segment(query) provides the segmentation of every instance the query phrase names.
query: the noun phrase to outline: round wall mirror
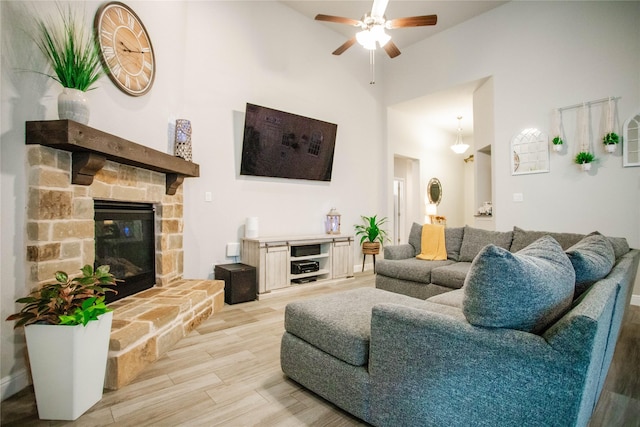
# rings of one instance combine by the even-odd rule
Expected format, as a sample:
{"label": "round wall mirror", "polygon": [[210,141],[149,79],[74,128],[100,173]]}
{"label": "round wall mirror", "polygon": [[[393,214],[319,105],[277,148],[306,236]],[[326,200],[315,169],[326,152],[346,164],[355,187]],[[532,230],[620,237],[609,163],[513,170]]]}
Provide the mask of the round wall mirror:
{"label": "round wall mirror", "polygon": [[427,192],[428,198],[430,203],[438,205],[442,198],[442,187],[440,181],[436,178],[431,178],[428,184],[427,188]]}

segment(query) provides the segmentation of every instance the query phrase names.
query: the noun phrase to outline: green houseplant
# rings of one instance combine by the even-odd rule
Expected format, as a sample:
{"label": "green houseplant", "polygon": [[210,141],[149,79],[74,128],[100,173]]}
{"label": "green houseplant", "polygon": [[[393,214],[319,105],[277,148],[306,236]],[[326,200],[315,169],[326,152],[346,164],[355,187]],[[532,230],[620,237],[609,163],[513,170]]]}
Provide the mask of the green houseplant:
{"label": "green houseplant", "polygon": [[60,21],[54,21],[51,17],[47,20],[38,19],[35,43],[44,55],[54,74],[42,73],[63,85],[63,90],[58,99],[58,113],[60,118],[73,120],[85,124],[89,121],[89,109],[84,92],[91,89],[95,82],[102,76],[103,72],[99,51],[92,32],[86,29],[69,5],[67,9],[58,6]]}
{"label": "green houseplant", "polygon": [[607,151],[607,152],[612,153],[614,152],[616,148],[616,144],[620,143],[620,139],[618,135],[614,132],[609,132],[604,135],[603,140],[603,144],[604,144]]}
{"label": "green houseplant", "polygon": [[574,159],[575,163],[581,165],[582,169],[586,171],[590,170],[591,164],[591,163],[595,161],[595,157],[592,153],[587,151],[582,151],[584,152],[579,152]]}
{"label": "green houseplant", "polygon": [[388,221],[386,217],[378,219],[376,215],[370,217],[362,216],[361,217],[364,223],[355,225],[355,232],[356,236],[360,236],[360,243],[362,246],[362,253],[365,255],[369,254],[374,255],[379,254],[381,245],[383,245],[385,240],[387,240],[387,234],[385,230],[380,227]]}
{"label": "green houseplant", "polygon": [[563,143],[563,142],[562,138],[558,135],[552,139],[553,149],[555,151],[561,151]]}
{"label": "green houseplant", "polygon": [[101,266],[94,270],[89,264],[81,269],[82,275],[71,279],[66,272],[58,271],[55,275],[55,282],[46,285],[15,301],[25,305],[20,311],[9,316],[6,320],[16,320],[16,327],[24,325],[25,335],[38,412],[41,419],[64,420],[75,420],[102,398],[113,311],[104,304],[104,293],[112,290],[104,287],[115,284],[116,280],[107,266]]}

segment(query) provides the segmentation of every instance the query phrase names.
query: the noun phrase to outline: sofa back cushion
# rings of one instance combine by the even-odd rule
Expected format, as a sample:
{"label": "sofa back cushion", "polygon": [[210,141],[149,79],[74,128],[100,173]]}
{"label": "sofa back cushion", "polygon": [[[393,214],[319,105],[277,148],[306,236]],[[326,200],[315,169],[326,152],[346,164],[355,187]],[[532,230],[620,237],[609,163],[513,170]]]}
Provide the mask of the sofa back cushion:
{"label": "sofa back cushion", "polygon": [[580,295],[586,288],[594,282],[603,278],[609,274],[615,262],[615,255],[613,247],[609,239],[601,234],[592,234],[587,236],[567,250],[566,252],[573,266],[576,276],[576,296]]}
{"label": "sofa back cushion", "polygon": [[[447,259],[455,261],[459,261],[460,253],[460,249],[462,244],[464,229],[464,227],[450,227],[445,229],[445,244],[447,252]],[[421,254],[422,225],[414,222],[411,228],[408,240],[408,242],[415,250],[414,256]]]}
{"label": "sofa back cushion", "polygon": [[463,313],[472,325],[494,328],[508,328],[537,333],[545,329],[558,318],[571,306],[574,292],[575,273],[571,263],[560,245],[551,236],[544,236],[519,252],[513,253],[495,245],[489,245],[482,249],[472,264],[464,286]]}
{"label": "sofa back cushion", "polygon": [[531,231],[522,229],[516,226],[513,231],[513,240],[511,246],[510,251],[515,253],[519,251],[545,235],[549,235],[555,239],[560,245],[565,250],[577,243],[586,236],[584,234],[551,232],[541,231]]}
{"label": "sofa back cushion", "polygon": [[474,259],[485,246],[491,244],[509,250],[511,244],[513,233],[512,231],[502,232],[496,231],[492,231],[466,226],[465,225],[463,234],[462,243],[460,249],[460,254],[459,261],[468,262],[472,262]]}

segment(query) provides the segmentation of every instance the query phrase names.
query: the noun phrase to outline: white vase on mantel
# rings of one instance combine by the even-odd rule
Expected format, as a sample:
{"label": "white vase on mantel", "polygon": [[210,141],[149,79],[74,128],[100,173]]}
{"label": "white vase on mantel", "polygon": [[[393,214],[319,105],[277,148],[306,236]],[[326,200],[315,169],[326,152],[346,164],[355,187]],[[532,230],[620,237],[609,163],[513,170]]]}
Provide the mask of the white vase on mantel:
{"label": "white vase on mantel", "polygon": [[605,144],[605,148],[608,153],[614,153],[616,150],[616,145],[614,144]]}
{"label": "white vase on mantel", "polygon": [[89,122],[90,111],[88,101],[86,97],[86,93],[78,89],[68,88],[64,87],[58,98],[58,114],[60,119],[65,119],[72,120],[85,125]]}

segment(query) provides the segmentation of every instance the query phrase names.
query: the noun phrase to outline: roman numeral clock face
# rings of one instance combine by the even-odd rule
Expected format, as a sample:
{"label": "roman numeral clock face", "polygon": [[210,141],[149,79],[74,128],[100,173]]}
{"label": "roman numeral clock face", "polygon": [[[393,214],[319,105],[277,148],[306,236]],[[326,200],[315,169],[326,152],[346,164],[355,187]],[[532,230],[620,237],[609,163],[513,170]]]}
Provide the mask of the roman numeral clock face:
{"label": "roman numeral clock face", "polygon": [[146,93],[151,89],[155,75],[155,59],[152,45],[146,29],[136,14],[125,4],[118,2],[111,2],[100,7],[95,16],[94,26],[104,64],[108,71],[109,76],[116,86],[126,93],[133,96],[140,96]]}

